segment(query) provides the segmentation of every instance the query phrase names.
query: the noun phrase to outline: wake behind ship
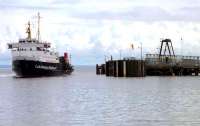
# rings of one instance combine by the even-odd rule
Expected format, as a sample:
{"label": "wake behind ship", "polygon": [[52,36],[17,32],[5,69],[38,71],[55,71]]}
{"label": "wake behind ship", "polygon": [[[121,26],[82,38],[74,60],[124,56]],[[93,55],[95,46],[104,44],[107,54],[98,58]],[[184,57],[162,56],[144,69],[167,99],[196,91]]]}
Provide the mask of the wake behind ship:
{"label": "wake behind ship", "polygon": [[39,26],[40,16],[38,12],[38,31],[37,35],[38,39],[32,38],[31,35],[31,31],[30,22],[28,22],[28,25],[26,33],[28,34],[27,38],[23,39],[19,39],[18,43],[9,43],[7,48],[11,49],[12,55],[12,68],[18,77],[28,77],[47,76],[53,76],[58,75],[69,74],[73,71],[73,67],[69,61],[69,58],[68,53],[64,53],[64,56],[59,57],[58,53],[50,50],[51,46],[51,44],[46,42],[40,41],[40,33]]}

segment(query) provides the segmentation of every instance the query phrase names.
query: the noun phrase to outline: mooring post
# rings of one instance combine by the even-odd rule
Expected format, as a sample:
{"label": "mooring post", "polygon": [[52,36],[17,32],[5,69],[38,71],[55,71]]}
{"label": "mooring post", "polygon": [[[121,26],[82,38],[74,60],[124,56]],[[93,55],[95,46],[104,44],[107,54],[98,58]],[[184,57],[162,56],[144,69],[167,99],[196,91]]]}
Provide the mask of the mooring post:
{"label": "mooring post", "polygon": [[118,61],[116,61],[116,76],[117,78],[119,76],[118,71],[119,71],[118,68],[119,70],[118,65]]}
{"label": "mooring post", "polygon": [[96,64],[96,73],[98,76],[99,73],[98,64]]}
{"label": "mooring post", "polygon": [[195,76],[198,76],[199,72],[198,73],[198,69],[195,69]]}
{"label": "mooring post", "polygon": [[126,61],[124,59],[123,64],[123,77],[126,77]]}

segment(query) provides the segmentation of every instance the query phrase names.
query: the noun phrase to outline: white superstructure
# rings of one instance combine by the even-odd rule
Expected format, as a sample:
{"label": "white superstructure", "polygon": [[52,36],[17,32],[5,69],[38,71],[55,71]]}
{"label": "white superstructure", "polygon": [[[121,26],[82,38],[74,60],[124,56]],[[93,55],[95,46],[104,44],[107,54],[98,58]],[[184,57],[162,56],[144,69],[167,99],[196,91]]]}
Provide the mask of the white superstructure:
{"label": "white superstructure", "polygon": [[42,43],[37,41],[31,40],[33,41],[27,41],[25,38],[24,40],[26,41],[19,41],[19,43],[13,43],[9,44],[9,49],[12,49],[12,59],[15,60],[28,60],[44,62],[53,63],[59,63],[59,57],[57,52],[50,51],[49,49],[50,47],[50,43]]}
{"label": "white superstructure", "polygon": [[32,39],[31,36],[31,32],[30,23],[29,21],[28,26],[26,33],[28,34],[28,37],[24,39],[19,39],[19,42],[17,43],[12,43],[8,44],[8,48],[11,49],[12,49],[12,59],[15,60],[27,60],[43,62],[54,63],[59,63],[59,57],[58,53],[50,50],[51,44],[46,42],[43,42],[38,39]]}

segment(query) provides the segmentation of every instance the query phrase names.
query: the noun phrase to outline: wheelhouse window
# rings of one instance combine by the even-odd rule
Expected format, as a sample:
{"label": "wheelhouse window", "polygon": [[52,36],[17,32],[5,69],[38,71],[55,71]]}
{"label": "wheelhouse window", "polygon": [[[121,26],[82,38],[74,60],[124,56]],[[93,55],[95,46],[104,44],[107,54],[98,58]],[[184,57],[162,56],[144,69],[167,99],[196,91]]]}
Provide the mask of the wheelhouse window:
{"label": "wheelhouse window", "polygon": [[39,47],[37,47],[37,51],[41,51],[43,50]]}
{"label": "wheelhouse window", "polygon": [[11,49],[12,47],[11,43],[10,45],[9,43],[8,48]]}

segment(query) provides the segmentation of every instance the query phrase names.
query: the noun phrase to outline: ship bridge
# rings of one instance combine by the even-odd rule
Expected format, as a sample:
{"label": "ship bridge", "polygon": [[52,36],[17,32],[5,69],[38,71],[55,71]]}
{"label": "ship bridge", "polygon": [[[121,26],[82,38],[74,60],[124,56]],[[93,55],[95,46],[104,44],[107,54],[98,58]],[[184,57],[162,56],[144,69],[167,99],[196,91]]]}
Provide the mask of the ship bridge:
{"label": "ship bridge", "polygon": [[9,43],[8,46],[9,49],[13,49],[26,48],[42,48],[46,49],[51,47],[51,44],[46,42],[38,42],[33,40],[27,41],[24,39],[20,39],[22,40],[18,42],[20,43]]}

